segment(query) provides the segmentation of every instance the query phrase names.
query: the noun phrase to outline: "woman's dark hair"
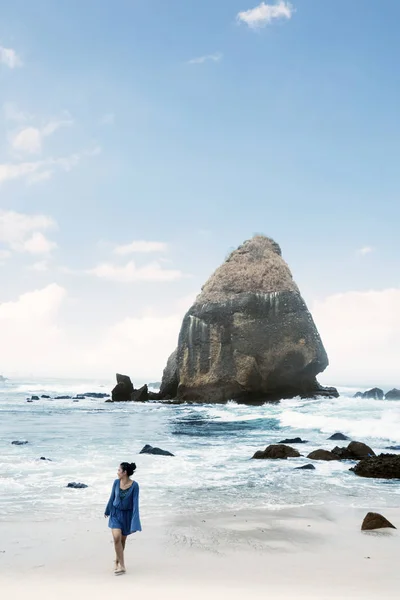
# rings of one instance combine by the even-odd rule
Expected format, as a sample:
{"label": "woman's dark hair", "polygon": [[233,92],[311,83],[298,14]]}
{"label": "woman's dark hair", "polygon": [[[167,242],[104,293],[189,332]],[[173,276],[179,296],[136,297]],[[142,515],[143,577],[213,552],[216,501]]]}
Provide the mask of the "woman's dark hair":
{"label": "woman's dark hair", "polygon": [[125,472],[127,473],[128,477],[132,476],[134,473],[136,469],[136,464],[134,463],[122,462],[120,465],[121,469]]}

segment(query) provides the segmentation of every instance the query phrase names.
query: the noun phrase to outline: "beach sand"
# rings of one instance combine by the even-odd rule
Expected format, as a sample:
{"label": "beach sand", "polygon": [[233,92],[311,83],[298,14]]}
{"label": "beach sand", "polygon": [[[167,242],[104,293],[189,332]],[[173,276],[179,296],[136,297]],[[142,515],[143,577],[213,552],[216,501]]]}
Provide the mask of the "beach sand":
{"label": "beach sand", "polygon": [[[361,532],[360,527],[367,510],[332,507],[303,507],[291,509],[239,511],[235,513],[198,514],[154,521],[143,520],[143,532],[129,537],[126,555],[127,575],[120,577],[113,576],[113,548],[106,520],[63,522],[0,522],[0,596],[8,599],[37,598],[43,600],[71,598],[78,600],[85,598],[135,597],[141,600],[173,598],[177,600],[185,598],[208,600],[226,598],[323,599],[391,599],[400,597],[400,570],[398,566],[400,535],[397,530],[381,530],[377,532]],[[400,509],[380,511],[395,524],[400,524]]]}

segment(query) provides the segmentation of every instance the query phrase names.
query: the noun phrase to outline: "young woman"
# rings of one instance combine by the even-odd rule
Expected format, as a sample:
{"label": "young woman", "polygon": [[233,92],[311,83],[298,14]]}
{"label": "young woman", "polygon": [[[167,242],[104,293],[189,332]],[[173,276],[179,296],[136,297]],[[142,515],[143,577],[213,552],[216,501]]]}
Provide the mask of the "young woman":
{"label": "young woman", "polygon": [[112,530],[116,556],[114,573],[119,576],[126,573],[124,558],[124,553],[127,536],[131,534],[142,530],[140,521],[139,510],[139,484],[131,479],[136,469],[136,464],[124,462],[120,464],[117,472],[118,478],[114,481],[110,498],[106,507],[105,513],[105,517],[109,517],[109,526]]}

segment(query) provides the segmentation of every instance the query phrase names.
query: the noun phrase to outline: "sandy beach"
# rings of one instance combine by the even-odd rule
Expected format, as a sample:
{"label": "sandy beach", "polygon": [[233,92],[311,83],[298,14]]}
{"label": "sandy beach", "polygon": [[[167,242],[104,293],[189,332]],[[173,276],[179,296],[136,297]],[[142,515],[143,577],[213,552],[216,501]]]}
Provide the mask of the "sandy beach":
{"label": "sandy beach", "polygon": [[[361,521],[367,510],[330,508],[320,506],[270,511],[244,511],[221,514],[216,513],[182,517],[164,522],[144,522],[144,531],[129,538],[126,555],[127,575],[118,578],[113,575],[113,547],[105,520],[65,522],[10,522],[1,524],[0,559],[0,576],[1,588],[10,600],[22,598],[28,593],[30,598],[86,598],[88,594],[98,598],[109,598],[111,594],[140,593],[140,599],[165,597],[178,598],[215,598],[228,595],[232,598],[253,597],[336,599],[377,598],[397,598],[400,578],[397,565],[400,540],[398,531],[390,530],[368,533],[360,532]],[[395,524],[400,522],[400,510],[388,509],[383,513]]]}

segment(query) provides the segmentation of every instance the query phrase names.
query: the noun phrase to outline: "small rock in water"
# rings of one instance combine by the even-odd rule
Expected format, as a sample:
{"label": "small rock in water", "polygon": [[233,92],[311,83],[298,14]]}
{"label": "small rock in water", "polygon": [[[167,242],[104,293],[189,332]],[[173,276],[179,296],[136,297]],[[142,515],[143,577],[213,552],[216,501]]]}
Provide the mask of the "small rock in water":
{"label": "small rock in water", "polygon": [[307,464],[299,467],[296,467],[296,470],[315,470],[315,466],[311,464]]}
{"label": "small rock in water", "polygon": [[32,395],[31,398],[31,400],[35,400],[33,401],[39,400],[39,396],[35,395]]}
{"label": "small rock in water", "polygon": [[357,475],[361,477],[384,479],[400,479],[400,455],[396,454],[382,454],[378,456],[374,456],[363,459],[354,467],[349,470],[352,471]]}
{"label": "small rock in water", "polygon": [[141,451],[140,450],[140,454],[148,454],[157,455],[170,456],[174,456],[171,452],[163,450],[159,448],[150,446],[151,445],[145,445]]}
{"label": "small rock in water", "polygon": [[48,395],[42,395],[41,398],[44,399],[50,399],[50,396]]}
{"label": "small rock in water", "polygon": [[283,440],[278,443],[281,444],[293,444],[308,443],[308,441],[304,440],[303,440],[299,437],[295,437],[297,438],[287,439]]}
{"label": "small rock in water", "polygon": [[58,400],[71,399],[71,396],[57,396],[53,399]]}
{"label": "small rock in water", "polygon": [[11,441],[12,445],[20,446],[25,445],[29,443],[28,441]]}
{"label": "small rock in water", "polygon": [[336,433],[334,434],[327,439],[331,440],[340,441],[346,441],[351,439],[342,433]]}
{"label": "small rock in water", "polygon": [[51,463],[51,459],[41,456],[39,460],[44,461],[50,461]]}
{"label": "small rock in water", "polygon": [[323,449],[319,449],[310,453],[310,454],[306,457],[313,460],[330,461],[339,460],[338,456],[337,456],[331,452]]}
{"label": "small rock in water", "polygon": [[384,528],[391,528],[396,529],[396,527],[392,524],[384,517],[378,513],[369,512],[364,519],[361,528],[363,531],[374,530]]}
{"label": "small rock in water", "polygon": [[72,483],[68,483],[67,488],[80,489],[86,488],[89,487],[85,484],[81,483],[71,482]]}
{"label": "small rock in water", "polygon": [[285,445],[281,444],[276,444],[268,446],[264,451],[258,451],[253,455],[252,459],[285,459],[295,457],[301,457],[300,453],[295,449]]}
{"label": "small rock in water", "polygon": [[29,403],[33,403],[33,400],[29,398],[28,397],[26,401]]}
{"label": "small rock in water", "polygon": [[393,446],[386,447],[386,449],[391,450],[393,450],[400,451],[400,445],[395,446],[397,445]]}
{"label": "small rock in water", "polygon": [[375,456],[375,452],[371,448],[365,444],[361,442],[351,442],[346,448],[340,447],[335,447],[332,451],[339,459],[344,460],[360,460],[371,456]]}

